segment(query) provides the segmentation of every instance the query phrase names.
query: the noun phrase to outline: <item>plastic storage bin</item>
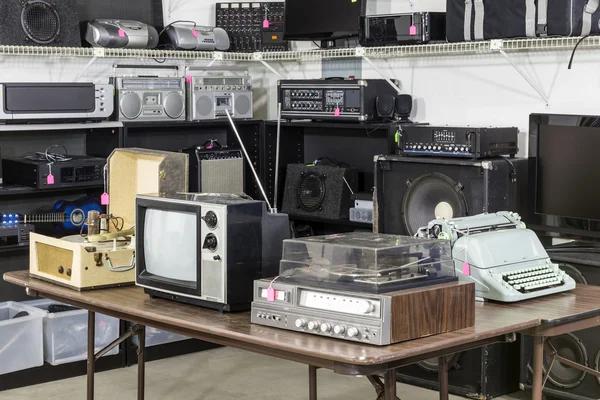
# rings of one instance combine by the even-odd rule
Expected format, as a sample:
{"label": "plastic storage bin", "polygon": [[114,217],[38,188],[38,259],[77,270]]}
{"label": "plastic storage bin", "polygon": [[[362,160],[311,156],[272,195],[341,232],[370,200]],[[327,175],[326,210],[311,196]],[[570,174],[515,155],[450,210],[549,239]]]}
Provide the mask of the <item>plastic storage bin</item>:
{"label": "plastic storage bin", "polygon": [[[11,302],[0,303],[0,374],[5,374],[17,371],[31,368],[43,365],[43,340],[42,323],[45,313],[37,308],[31,307],[21,303]],[[25,312],[29,315],[17,316],[20,312]]]}
{"label": "plastic storage bin", "polygon": [[[145,347],[155,346],[179,341],[190,339],[189,337],[185,336],[175,333],[146,326]],[[138,345],[138,337],[133,335],[132,339],[132,343],[136,346]]]}
{"label": "plastic storage bin", "polygon": [[[46,312],[49,306],[55,304],[63,304],[50,300],[42,299],[25,302],[26,304],[44,310],[43,327],[43,336],[44,360],[52,365],[59,365],[87,359],[87,334],[88,318],[86,310],[76,310],[54,313]],[[119,337],[119,319],[101,314],[96,313],[95,342],[95,352],[97,352]],[[119,347],[117,346],[105,355],[114,355],[119,353]]]}

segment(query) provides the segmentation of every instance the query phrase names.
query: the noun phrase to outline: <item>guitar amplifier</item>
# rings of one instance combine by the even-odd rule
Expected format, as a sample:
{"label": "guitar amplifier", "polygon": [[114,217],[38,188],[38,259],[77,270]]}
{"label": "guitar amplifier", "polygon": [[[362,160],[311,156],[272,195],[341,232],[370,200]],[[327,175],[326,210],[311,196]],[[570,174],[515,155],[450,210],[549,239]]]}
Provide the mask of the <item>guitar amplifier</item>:
{"label": "guitar amplifier", "polygon": [[244,193],[244,160],[241,150],[234,149],[230,149],[213,144],[217,142],[211,141],[209,145],[195,146],[181,150],[189,155],[190,168],[189,191],[193,193],[226,193],[239,194]]}

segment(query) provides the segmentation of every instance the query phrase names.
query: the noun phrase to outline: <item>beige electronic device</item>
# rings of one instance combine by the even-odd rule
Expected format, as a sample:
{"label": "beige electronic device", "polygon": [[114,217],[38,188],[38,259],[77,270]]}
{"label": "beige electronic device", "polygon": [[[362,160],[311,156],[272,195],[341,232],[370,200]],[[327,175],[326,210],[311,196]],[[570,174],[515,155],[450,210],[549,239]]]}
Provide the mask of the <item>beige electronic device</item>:
{"label": "beige electronic device", "polygon": [[158,193],[165,195],[188,191],[188,154],[135,148],[115,149],[107,160],[108,168],[107,190],[110,196],[107,214],[122,218],[121,231],[117,235],[114,223],[108,224],[108,234],[85,237],[78,235],[65,237],[60,239],[32,233],[30,237],[30,273],[33,277],[49,281],[78,290],[86,290],[114,286],[133,284],[135,280],[135,241],[130,240],[135,224],[135,199],[137,194]]}

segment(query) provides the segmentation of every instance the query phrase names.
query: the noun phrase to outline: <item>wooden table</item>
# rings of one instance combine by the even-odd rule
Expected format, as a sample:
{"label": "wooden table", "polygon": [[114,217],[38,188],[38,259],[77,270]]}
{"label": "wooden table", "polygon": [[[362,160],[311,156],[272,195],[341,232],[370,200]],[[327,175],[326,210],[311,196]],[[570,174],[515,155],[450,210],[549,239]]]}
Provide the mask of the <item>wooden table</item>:
{"label": "wooden table", "polygon": [[[382,347],[367,345],[283,330],[251,324],[249,312],[224,314],[207,309],[160,299],[152,299],[136,287],[128,287],[79,292],[30,277],[27,271],[4,273],[6,281],[26,288],[28,295],[45,297],[89,310],[88,349],[88,400],[93,399],[93,386],[94,362],[101,354],[94,355],[94,313],[98,312],[138,324],[119,340],[137,334],[140,338],[138,373],[138,400],[144,398],[144,384],[143,333],[146,325],[211,342],[309,365],[309,399],[316,400],[316,368],[326,368],[340,374],[373,376],[385,375],[383,399],[396,400],[396,368],[438,356],[440,367],[440,399],[448,399],[447,362],[445,355],[494,343],[515,341],[517,332],[532,334],[537,338],[600,325],[600,287],[582,286],[571,292],[509,305],[505,304],[476,303],[476,325],[471,328]],[[540,340],[536,340],[536,361],[534,365],[536,380],[541,381]],[[534,385],[535,398],[541,398],[541,386]],[[119,344],[118,340],[105,349]]]}

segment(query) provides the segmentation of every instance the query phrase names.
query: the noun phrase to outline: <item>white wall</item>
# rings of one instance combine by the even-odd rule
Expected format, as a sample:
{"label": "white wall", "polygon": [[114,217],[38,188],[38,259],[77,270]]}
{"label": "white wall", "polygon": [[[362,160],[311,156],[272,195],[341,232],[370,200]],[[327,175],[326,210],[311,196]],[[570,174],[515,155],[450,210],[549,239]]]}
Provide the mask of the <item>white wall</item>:
{"label": "white wall", "polygon": [[[576,55],[573,70],[566,70],[570,51],[527,52],[511,55],[512,60],[536,82],[550,98],[548,106],[504,58],[497,54],[460,56],[413,57],[404,59],[373,60],[387,75],[399,79],[404,90],[416,99],[415,120],[439,124],[502,126],[517,126],[525,133],[528,128],[528,115],[533,112],[600,113],[600,75],[598,71],[598,57],[595,51],[579,49]],[[79,74],[87,63],[87,59],[62,59],[4,56],[0,58],[1,79],[5,81],[71,81]],[[250,64],[255,87],[255,117],[260,118],[274,118],[276,114],[276,75],[258,64]],[[165,0],[165,17],[169,22],[179,19],[193,19],[200,25],[210,25],[214,20],[214,0]],[[317,62],[295,63],[272,63],[282,75],[292,78],[315,78],[321,76],[321,64]],[[367,4],[371,13],[401,12],[411,10],[411,0],[372,0]],[[81,81],[105,82],[112,71],[112,65],[119,60],[99,60],[89,69]],[[445,0],[413,0],[413,10],[444,10]],[[378,78],[378,74],[367,64],[363,62],[363,77]],[[156,64],[151,60],[141,60],[142,64]],[[192,65],[204,65],[205,61],[197,61]],[[185,62],[169,62],[184,66]],[[525,150],[524,141],[521,147]]]}

